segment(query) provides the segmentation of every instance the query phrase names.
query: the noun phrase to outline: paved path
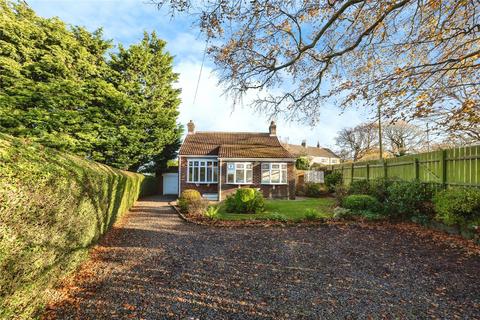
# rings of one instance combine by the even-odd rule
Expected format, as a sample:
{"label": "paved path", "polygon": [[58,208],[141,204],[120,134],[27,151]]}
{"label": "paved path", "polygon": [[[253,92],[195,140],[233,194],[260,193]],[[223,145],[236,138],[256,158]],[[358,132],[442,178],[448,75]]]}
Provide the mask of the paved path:
{"label": "paved path", "polygon": [[187,224],[177,217],[163,198],[151,198],[140,202],[128,214],[123,225],[115,227],[98,247],[93,255],[92,262],[83,270],[70,290],[71,297],[53,306],[46,317],[64,319],[220,319],[264,319],[375,318],[424,318],[429,317],[450,318],[480,318],[480,256],[466,255],[459,249],[410,233],[401,232],[393,228],[325,227],[253,228],[216,228]]}

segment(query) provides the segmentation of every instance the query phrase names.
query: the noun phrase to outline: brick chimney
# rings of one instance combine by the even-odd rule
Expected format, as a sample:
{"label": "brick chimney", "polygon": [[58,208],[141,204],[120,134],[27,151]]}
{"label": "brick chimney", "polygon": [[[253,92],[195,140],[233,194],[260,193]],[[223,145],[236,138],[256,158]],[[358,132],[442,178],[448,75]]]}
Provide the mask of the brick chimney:
{"label": "brick chimney", "polygon": [[195,126],[192,120],[191,119],[187,125],[188,130],[188,134],[194,134],[195,130]]}
{"label": "brick chimney", "polygon": [[271,121],[269,128],[269,132],[271,136],[276,136],[276,125],[274,121]]}
{"label": "brick chimney", "polygon": [[301,142],[302,147],[304,147],[305,149],[306,145],[306,140],[302,140],[302,144]]}
{"label": "brick chimney", "polygon": [[318,140],[317,143],[317,148],[320,148],[320,144]]}

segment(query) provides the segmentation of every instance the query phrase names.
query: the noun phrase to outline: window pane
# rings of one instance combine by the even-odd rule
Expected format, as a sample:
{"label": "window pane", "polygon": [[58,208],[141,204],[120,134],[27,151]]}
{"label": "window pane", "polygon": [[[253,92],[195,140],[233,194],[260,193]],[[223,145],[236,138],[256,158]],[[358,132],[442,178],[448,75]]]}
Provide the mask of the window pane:
{"label": "window pane", "polygon": [[281,183],[287,183],[287,170],[282,170],[281,173]]}
{"label": "window pane", "polygon": [[194,177],[192,181],[197,182],[199,181],[199,169],[198,167],[194,167]]}
{"label": "window pane", "polygon": [[212,175],[212,167],[210,166],[211,167],[207,167],[207,174],[206,181],[211,181],[213,180]]}
{"label": "window pane", "polygon": [[261,165],[262,170],[269,170],[270,164],[268,163],[262,163],[262,167]]}
{"label": "window pane", "polygon": [[194,166],[198,166],[199,164],[199,162],[198,161],[194,161]]}
{"label": "window pane", "polygon": [[280,167],[280,165],[278,164],[271,164],[271,168],[274,169],[279,169]]}
{"label": "window pane", "polygon": [[246,169],[252,169],[252,165],[253,164],[250,163],[246,164]]}
{"label": "window pane", "polygon": [[280,170],[273,170],[272,168],[271,173],[271,183],[280,183]]}
{"label": "window pane", "polygon": [[281,167],[283,169],[287,169],[287,165],[286,164],[282,164]]}
{"label": "window pane", "polygon": [[244,164],[241,163],[237,163],[239,164],[236,164],[236,168],[239,169],[243,169],[244,168]]}
{"label": "window pane", "polygon": [[246,170],[246,182],[248,183],[252,183],[253,179],[253,172],[250,168],[250,170]]}
{"label": "window pane", "polygon": [[212,181],[215,182],[219,181],[218,180],[218,167],[214,167],[213,170],[213,177]]}
{"label": "window pane", "polygon": [[262,183],[270,183],[270,173],[268,169],[266,170],[262,170]]}
{"label": "window pane", "polygon": [[234,183],[235,164],[233,163],[227,163],[227,182],[230,183]]}
{"label": "window pane", "polygon": [[238,170],[237,168],[236,173],[236,183],[243,183],[245,182],[244,177],[244,170]]}
{"label": "window pane", "polygon": [[189,168],[188,179],[188,181],[193,181],[193,168],[191,165]]}

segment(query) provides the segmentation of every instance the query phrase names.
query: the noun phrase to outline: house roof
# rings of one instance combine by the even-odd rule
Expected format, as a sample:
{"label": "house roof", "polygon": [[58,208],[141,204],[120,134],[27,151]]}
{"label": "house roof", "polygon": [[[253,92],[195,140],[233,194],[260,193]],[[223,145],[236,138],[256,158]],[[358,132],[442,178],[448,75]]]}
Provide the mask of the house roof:
{"label": "house roof", "polygon": [[294,158],[294,156],[283,147],[276,136],[268,133],[234,132],[203,132],[199,132],[189,133],[186,137],[180,149],[179,154],[184,155],[217,156],[221,158]]}
{"label": "house roof", "polygon": [[311,147],[307,146],[305,147],[301,145],[285,144],[285,147],[289,152],[297,157],[306,156],[318,157],[335,158],[339,158],[334,152],[327,148],[317,147]]}

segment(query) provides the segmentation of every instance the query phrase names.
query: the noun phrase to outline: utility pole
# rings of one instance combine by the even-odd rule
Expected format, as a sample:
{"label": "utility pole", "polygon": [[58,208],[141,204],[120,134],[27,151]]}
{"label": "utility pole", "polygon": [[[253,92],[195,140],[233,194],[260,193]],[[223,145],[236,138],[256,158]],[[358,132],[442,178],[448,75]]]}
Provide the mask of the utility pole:
{"label": "utility pole", "polygon": [[382,136],[382,132],[381,115],[381,111],[382,99],[379,99],[381,100],[377,103],[378,119],[378,127],[379,143],[379,147],[380,159],[383,159],[383,153]]}

